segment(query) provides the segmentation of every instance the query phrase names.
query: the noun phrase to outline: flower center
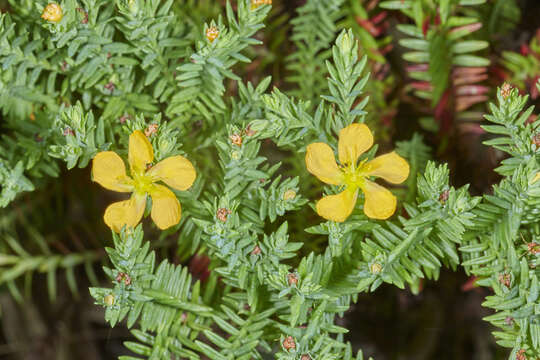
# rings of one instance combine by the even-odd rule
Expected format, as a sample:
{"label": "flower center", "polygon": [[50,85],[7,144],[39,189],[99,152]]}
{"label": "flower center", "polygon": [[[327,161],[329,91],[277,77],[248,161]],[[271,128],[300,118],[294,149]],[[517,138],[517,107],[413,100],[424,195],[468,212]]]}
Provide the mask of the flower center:
{"label": "flower center", "polygon": [[153,180],[150,176],[146,175],[146,171],[132,171],[132,174],[134,182],[135,192],[140,193],[149,193],[153,184]]}
{"label": "flower center", "polygon": [[344,173],[344,182],[348,187],[355,188],[362,188],[364,184],[364,180],[369,174],[371,167],[366,160],[359,162],[358,166],[355,166],[355,164],[350,164],[346,165],[343,169]]}

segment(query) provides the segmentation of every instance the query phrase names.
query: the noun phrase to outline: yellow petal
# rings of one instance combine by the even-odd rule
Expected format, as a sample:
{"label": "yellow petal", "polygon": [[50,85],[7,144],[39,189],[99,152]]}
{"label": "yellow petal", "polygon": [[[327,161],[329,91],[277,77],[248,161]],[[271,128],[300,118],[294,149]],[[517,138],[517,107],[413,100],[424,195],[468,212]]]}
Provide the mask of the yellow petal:
{"label": "yellow petal", "polygon": [[373,144],[373,137],[370,130],[365,124],[354,123],[340,130],[338,148],[339,156],[339,161],[343,164],[353,164],[357,162],[358,157],[370,148]]}
{"label": "yellow petal", "polygon": [[186,190],[191,187],[196,177],[196,172],[191,162],[183,156],[172,156],[161,161],[150,169],[147,174],[157,181],[162,181],[172,188],[179,190]]}
{"label": "yellow petal", "polygon": [[124,225],[133,228],[139,223],[143,215],[146,203],[146,195],[133,194],[129,200],[117,202],[110,205],[105,211],[104,218],[105,223],[114,231],[118,233]]}
{"label": "yellow petal", "polygon": [[396,208],[397,200],[395,196],[387,189],[373,182],[364,179],[364,183],[362,189],[365,195],[364,212],[369,218],[385,220],[394,214]]}
{"label": "yellow petal", "polygon": [[137,130],[130,135],[129,142],[129,151],[128,158],[131,168],[137,171],[142,171],[146,170],[146,165],[153,161],[153,149],[151,144],[145,135],[141,131]]}
{"label": "yellow petal", "polygon": [[399,184],[406,180],[409,175],[410,167],[406,160],[394,152],[392,152],[387,154],[381,155],[366,164],[369,170],[368,175],[380,177],[389,182],[395,184]]}
{"label": "yellow petal", "polygon": [[540,172],[536,174],[532,181],[532,183],[534,183],[540,179]]}
{"label": "yellow petal", "polygon": [[322,181],[328,184],[338,185],[342,184],[343,178],[342,172],[337,165],[333,151],[327,144],[319,142],[308,145],[305,160],[308,171]]}
{"label": "yellow petal", "polygon": [[336,195],[327,195],[317,202],[316,207],[317,213],[322,217],[328,220],[339,222],[345,221],[351,214],[355,206],[357,198],[358,190],[354,190],[348,188]]}
{"label": "yellow petal", "polygon": [[181,215],[181,207],[179,202],[174,193],[165,186],[156,184],[150,192],[150,195],[152,199],[152,205],[151,216],[154,222],[159,228],[163,230],[175,225],[180,221]]}
{"label": "yellow petal", "polygon": [[129,192],[133,191],[132,181],[126,174],[125,166],[123,160],[115,152],[109,151],[105,151],[103,152],[99,152],[94,158],[92,164],[92,180],[98,183],[105,188],[111,190],[119,192]]}

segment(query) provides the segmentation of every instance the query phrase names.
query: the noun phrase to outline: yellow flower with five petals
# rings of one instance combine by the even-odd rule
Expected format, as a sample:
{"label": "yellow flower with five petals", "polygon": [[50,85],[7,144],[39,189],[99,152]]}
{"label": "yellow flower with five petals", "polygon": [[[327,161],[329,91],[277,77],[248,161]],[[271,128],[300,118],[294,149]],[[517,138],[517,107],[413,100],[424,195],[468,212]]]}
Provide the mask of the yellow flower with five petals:
{"label": "yellow flower with five petals", "polygon": [[325,183],[345,187],[340,194],[325,196],[317,202],[316,207],[317,212],[321,217],[338,222],[344,222],[353,211],[357,200],[359,189],[365,194],[364,213],[369,217],[375,219],[387,219],[395,212],[397,199],[390,191],[367,178],[371,177],[379,177],[393,184],[399,184],[406,180],[409,174],[409,166],[405,159],[393,152],[379,156],[370,161],[362,161],[358,163],[359,156],[373,146],[373,137],[368,127],[364,124],[353,123],[341,130],[339,134],[338,151],[340,166],[336,163],[334,153],[330,146],[321,142],[308,145],[305,159],[308,171]]}
{"label": "yellow flower with five petals", "polygon": [[146,205],[147,196],[151,197],[152,201],[151,218],[160,229],[166,229],[177,224],[181,217],[181,206],[175,194],[167,187],[156,182],[160,181],[177,190],[186,190],[191,187],[196,177],[196,172],[191,162],[184,157],[179,155],[167,158],[150,167],[154,159],[153,147],[142,131],[136,130],[130,135],[128,155],[131,177],[126,174],[126,169],[123,161],[119,155],[112,151],[106,151],[100,152],[94,157],[92,167],[92,179],[107,189],[119,192],[132,192],[130,199],[111,204],[106,210],[104,216],[105,223],[115,232],[119,232],[123,226],[134,227],[139,223],[143,215]]}

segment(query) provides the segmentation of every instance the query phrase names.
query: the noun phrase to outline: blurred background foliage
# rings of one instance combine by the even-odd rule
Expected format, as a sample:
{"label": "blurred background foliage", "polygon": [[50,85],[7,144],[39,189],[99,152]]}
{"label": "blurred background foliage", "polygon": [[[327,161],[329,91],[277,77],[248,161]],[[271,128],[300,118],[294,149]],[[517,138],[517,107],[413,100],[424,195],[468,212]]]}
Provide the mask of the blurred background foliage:
{"label": "blurred background foliage", "polygon": [[[365,88],[371,100],[367,105],[367,122],[378,136],[381,149],[390,149],[396,141],[400,152],[415,151],[449,164],[454,187],[469,183],[473,194],[488,193],[499,177],[493,170],[502,158],[502,153],[481,144],[489,137],[480,127],[487,101],[494,99],[496,87],[505,80],[531,96],[530,102],[538,104],[540,96],[535,85],[540,76],[540,2],[536,0],[491,0],[474,10],[465,8],[451,11],[458,19],[452,24],[435,8],[424,7],[423,14],[398,10],[403,1],[356,0],[286,1],[275,0],[265,28],[255,35],[263,44],[248,48],[251,63],[234,65],[234,72],[243,79],[258,83],[270,74],[272,83],[283,92],[311,102],[308,108],[314,109],[327,84],[325,61],[331,56],[330,49],[338,29],[351,27],[360,42],[360,52],[367,55],[371,77]],[[58,173],[58,178],[40,177],[39,171],[26,186],[37,190],[21,196],[0,212],[0,270],[0,359],[113,359],[125,352],[121,342],[131,337],[124,327],[110,328],[103,319],[103,310],[95,306],[86,288],[106,282],[101,266],[108,262],[103,247],[110,243],[110,233],[102,220],[102,210],[117,197],[90,182],[89,168],[68,170],[53,162],[40,167],[41,173]],[[480,319],[490,313],[480,305],[490,290],[474,287],[463,272],[444,270],[439,281],[423,283],[418,295],[386,285],[371,294],[361,294],[340,325],[351,329],[348,338],[356,348],[378,360],[403,359],[506,359],[509,353],[494,344],[490,325]],[[183,31],[191,42],[201,38],[203,25],[224,14],[225,2],[216,0],[176,0],[169,13],[182,19],[186,27]],[[144,232],[160,239],[152,243],[159,255],[187,265],[195,278],[205,280],[208,276],[208,261],[200,255],[191,256],[178,236],[157,233],[149,225]],[[286,215],[291,233],[301,234],[305,245],[301,251],[306,254],[325,245],[320,237],[302,232],[315,217],[312,211],[306,209]],[[302,154],[287,153],[268,141],[263,149],[272,162],[282,161],[293,175],[303,174],[301,184],[315,181],[303,170]],[[15,104],[11,110],[21,116],[40,117],[38,108]],[[457,46],[441,34],[457,34],[474,35],[474,41]],[[426,149],[398,142],[412,137],[415,132],[422,133]],[[425,64],[431,46],[449,49]],[[211,164],[215,159],[203,149],[197,155],[197,162]],[[0,11],[9,13],[14,0],[0,0]],[[1,113],[2,134],[10,136],[6,113]],[[238,93],[235,82],[229,81],[226,94]],[[406,26],[419,22],[424,33],[419,33]],[[314,25],[321,12],[331,21]],[[1,174],[20,180],[20,173]],[[36,133],[34,146],[40,146],[40,133]],[[185,147],[192,150],[197,146],[186,140]],[[430,30],[430,44],[422,40]],[[17,141],[4,135],[2,142]],[[305,193],[306,198],[315,198],[316,194]],[[34,13],[15,16],[38,16]]]}

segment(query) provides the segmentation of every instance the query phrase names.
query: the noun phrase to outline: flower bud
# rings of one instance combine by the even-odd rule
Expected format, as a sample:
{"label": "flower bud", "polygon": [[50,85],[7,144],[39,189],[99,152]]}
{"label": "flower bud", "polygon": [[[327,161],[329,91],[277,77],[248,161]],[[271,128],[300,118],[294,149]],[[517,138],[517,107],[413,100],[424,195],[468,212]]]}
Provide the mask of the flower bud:
{"label": "flower bud", "polygon": [[287,276],[288,283],[290,286],[297,285],[298,283],[298,278],[295,274],[291,273],[290,272]]}
{"label": "flower bud", "polygon": [[241,157],[241,153],[238,151],[232,151],[231,154],[231,159],[235,160],[239,160]]}
{"label": "flower bud", "polygon": [[296,192],[294,190],[290,189],[286,191],[285,192],[283,195],[283,200],[287,201],[290,200],[294,199],[296,196]]}
{"label": "flower bud", "polygon": [[113,306],[115,302],[115,299],[113,295],[111,294],[104,296],[104,301],[107,306]]}
{"label": "flower bud", "polygon": [[261,250],[259,246],[257,245],[255,245],[255,246],[251,253],[253,255],[257,255],[261,254]]}
{"label": "flower bud", "polygon": [[219,208],[217,211],[216,216],[220,221],[225,222],[226,222],[229,214],[231,214],[231,212],[229,209],[223,208]]}
{"label": "flower bud", "polygon": [[242,146],[243,139],[242,139],[241,135],[237,134],[233,134],[229,137],[230,139],[232,144],[233,144],[240,147],[241,146]]}
{"label": "flower bud", "polygon": [[512,90],[512,88],[510,84],[506,83],[504,83],[501,88],[500,93],[501,97],[506,100],[510,95]]}
{"label": "flower bud", "polygon": [[159,125],[157,124],[149,124],[147,128],[146,128],[144,132],[146,137],[151,137],[151,136],[156,134],[158,130]]}
{"label": "flower bud", "polygon": [[511,275],[507,273],[503,274],[499,274],[498,277],[499,282],[506,287],[509,288],[511,287]]}
{"label": "flower bud", "polygon": [[382,265],[378,263],[375,263],[371,264],[369,268],[370,268],[370,272],[375,275],[380,273],[382,270]]}
{"label": "flower bud", "polygon": [[533,242],[527,244],[528,250],[531,254],[535,255],[540,254],[540,244]]}
{"label": "flower bud", "polygon": [[296,344],[293,337],[291,336],[287,336],[283,342],[283,347],[288,351],[292,349],[296,349]]}
{"label": "flower bud", "polygon": [[445,204],[449,197],[449,190],[444,190],[439,196],[439,201],[441,204]]}
{"label": "flower bud", "polygon": [[210,26],[206,31],[206,39],[207,37],[208,41],[213,42],[219,35],[219,31],[217,27],[213,26]]}
{"label": "flower bud", "polygon": [[526,351],[525,349],[520,349],[516,354],[516,360],[527,360]]}

